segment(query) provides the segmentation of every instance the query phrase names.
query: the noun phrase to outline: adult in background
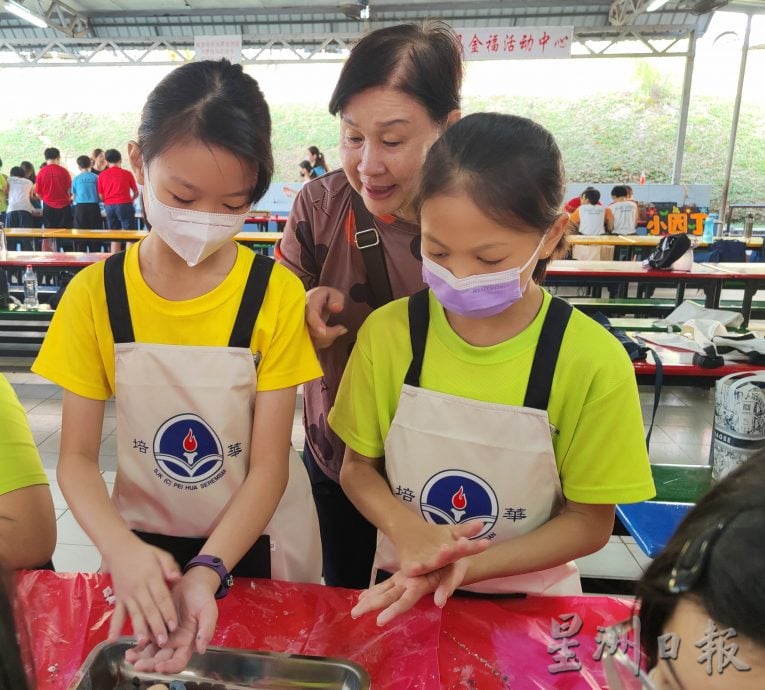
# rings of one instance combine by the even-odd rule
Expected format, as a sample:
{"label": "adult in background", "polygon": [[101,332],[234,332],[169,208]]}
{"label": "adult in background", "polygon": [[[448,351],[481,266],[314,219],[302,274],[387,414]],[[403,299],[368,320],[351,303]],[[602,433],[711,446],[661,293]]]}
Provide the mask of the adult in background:
{"label": "adult in background", "polygon": [[107,168],[107,164],[104,153],[104,150],[99,148],[95,148],[90,157],[91,166],[90,167],[92,172],[97,176]]}
{"label": "adult in background", "polygon": [[45,228],[71,228],[73,223],[71,205],[71,189],[72,179],[68,170],[60,165],[60,151],[53,146],[44,150],[45,165],[39,169],[35,183],[35,193],[41,200],[43,204],[42,215],[42,223]]}
{"label": "adult in background", "polygon": [[109,149],[104,153],[108,168],[98,175],[97,186],[99,198],[103,201],[106,214],[106,224],[108,229],[120,229],[135,230],[137,226],[133,201],[139,195],[135,179],[131,172],[122,168],[122,155],[117,149]]}
{"label": "adult in background", "polygon": [[312,169],[316,176],[320,176],[324,174],[328,171],[328,167],[324,155],[317,146],[310,146],[308,149],[308,160]]}
{"label": "adult in background", "polygon": [[410,295],[423,288],[419,229],[412,203],[425,157],[431,145],[460,115],[460,90],[463,72],[459,42],[453,32],[444,24],[430,23],[423,26],[399,25],[374,31],[361,39],[346,61],[329,104],[330,113],[340,116],[340,153],[342,168],[310,182],[298,193],[277,252],[277,258],[297,274],[307,289],[306,319],[324,371],[323,379],[304,385],[305,463],[310,475],[321,528],[325,582],[329,585],[362,588],[369,586],[377,533],[346,497],[338,483],[345,446],[326,422],[359,328],[371,311],[392,299]]}

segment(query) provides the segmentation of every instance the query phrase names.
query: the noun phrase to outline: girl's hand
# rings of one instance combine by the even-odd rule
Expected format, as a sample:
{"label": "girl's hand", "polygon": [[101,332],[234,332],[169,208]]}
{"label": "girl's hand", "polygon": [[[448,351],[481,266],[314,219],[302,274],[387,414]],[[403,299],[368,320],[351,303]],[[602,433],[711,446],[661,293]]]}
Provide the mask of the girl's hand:
{"label": "girl's hand", "polygon": [[407,576],[414,577],[437,571],[465,557],[477,554],[486,550],[490,544],[489,539],[473,539],[483,528],[482,522],[472,521],[456,525],[433,525],[417,519],[408,529],[402,531],[400,536],[395,539],[394,544],[399,560],[401,572]]}
{"label": "girl's hand", "polygon": [[376,621],[379,626],[385,625],[396,617],[412,608],[424,595],[434,592],[434,602],[439,608],[443,608],[449,598],[462,583],[467,569],[467,563],[464,558],[436,571],[414,577],[405,575],[401,569],[389,579],[362,592],[356,605],[350,613],[354,619],[369,612],[384,609],[378,616]]}
{"label": "girl's hand", "polygon": [[105,556],[106,571],[111,573],[117,603],[110,623],[108,640],[112,641],[118,637],[128,614],[139,645],[154,640],[160,647],[168,641],[168,634],[177,629],[178,615],[168,586],[179,581],[181,577],[180,569],[171,555],[163,550],[149,545],[135,537],[127,544],[121,543],[115,551]]}
{"label": "girl's hand", "polygon": [[345,304],[344,294],[335,288],[327,286],[321,286],[310,290],[306,293],[306,322],[312,340],[316,349],[326,349],[339,337],[347,333],[347,328],[341,325],[327,326],[327,322],[331,315],[340,313],[343,309]]}
{"label": "girl's hand", "polygon": [[125,659],[139,671],[153,673],[174,674],[184,670],[194,651],[203,655],[214,633],[218,616],[217,603],[214,596],[220,584],[220,579],[214,571],[204,567],[194,567],[188,571],[173,589],[173,599],[180,613],[180,625],[170,636],[166,644],[161,647],[154,642],[141,644],[126,652]]}

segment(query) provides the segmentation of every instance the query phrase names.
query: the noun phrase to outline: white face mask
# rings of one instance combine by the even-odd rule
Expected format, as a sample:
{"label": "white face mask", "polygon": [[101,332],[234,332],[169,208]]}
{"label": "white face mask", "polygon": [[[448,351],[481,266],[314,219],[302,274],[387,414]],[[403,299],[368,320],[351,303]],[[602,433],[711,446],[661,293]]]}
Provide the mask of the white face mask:
{"label": "white face mask", "polygon": [[250,212],[248,208],[244,213],[236,214],[211,213],[173,207],[165,204],[159,200],[149,179],[148,166],[144,166],[144,174],[145,180],[143,201],[144,215],[151,228],[163,241],[191,267],[196,266],[218,250],[238,234]]}

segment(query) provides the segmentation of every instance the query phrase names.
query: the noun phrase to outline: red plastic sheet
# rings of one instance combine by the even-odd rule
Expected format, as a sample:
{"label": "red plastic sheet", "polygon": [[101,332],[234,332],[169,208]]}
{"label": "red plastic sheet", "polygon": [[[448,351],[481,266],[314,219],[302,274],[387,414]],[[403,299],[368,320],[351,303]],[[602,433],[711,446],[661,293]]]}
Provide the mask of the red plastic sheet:
{"label": "red plastic sheet", "polygon": [[[353,660],[370,672],[373,690],[434,690],[438,688],[493,690],[592,690],[606,687],[600,663],[594,659],[597,629],[631,617],[631,602],[605,597],[538,597],[504,600],[451,599],[442,612],[429,601],[422,601],[415,609],[384,628],[377,628],[373,614],[354,621],[349,617],[357,592],[318,586],[256,580],[238,580],[230,595],[219,602],[219,621],[213,644],[227,647],[337,657]],[[20,624],[29,641],[34,660],[37,690],[64,690],[93,646],[106,638],[112,609],[103,592],[111,584],[108,575],[66,574],[38,571],[19,574],[16,593]],[[549,669],[571,652],[582,668],[554,673]]]}
{"label": "red plastic sheet", "polygon": [[603,596],[575,597],[531,597],[524,599],[484,600],[453,598],[444,609],[439,652],[442,688],[473,690],[495,689],[508,690],[592,690],[607,688],[601,662],[592,658],[600,646],[596,641],[598,629],[630,618],[632,602]]}
{"label": "red plastic sheet", "polygon": [[[374,689],[404,690],[409,688],[435,690],[439,688],[437,651],[441,612],[431,604],[423,603],[396,623],[379,629],[372,616],[359,620],[350,619],[350,611],[356,600],[357,592],[319,586],[257,580],[238,580],[228,597],[219,602],[219,621],[212,644],[234,648],[337,657],[353,660],[369,672]],[[23,573],[18,579],[16,594],[20,622],[26,630],[32,647],[38,690],[64,690],[93,646],[106,638],[112,610],[102,591],[111,584],[108,575],[60,574],[44,571]]]}

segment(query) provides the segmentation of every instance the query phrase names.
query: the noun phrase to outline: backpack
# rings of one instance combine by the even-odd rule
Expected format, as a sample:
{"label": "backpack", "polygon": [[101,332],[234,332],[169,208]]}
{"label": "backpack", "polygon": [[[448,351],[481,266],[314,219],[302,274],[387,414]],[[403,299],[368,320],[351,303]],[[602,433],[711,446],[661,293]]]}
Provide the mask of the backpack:
{"label": "backpack", "polygon": [[687,234],[676,234],[663,237],[657,246],[650,254],[645,262],[652,268],[660,270],[670,270],[673,264],[685,254],[691,247],[691,243]]}
{"label": "backpack", "polygon": [[656,414],[660,401],[663,382],[663,364],[655,350],[646,346],[644,341],[637,341],[628,336],[624,330],[614,327],[606,315],[601,312],[597,312],[591,317],[607,330],[623,345],[632,362],[646,359],[648,352],[652,353],[656,369],[654,380],[654,400],[650,425],[646,437],[646,446],[649,447]]}

